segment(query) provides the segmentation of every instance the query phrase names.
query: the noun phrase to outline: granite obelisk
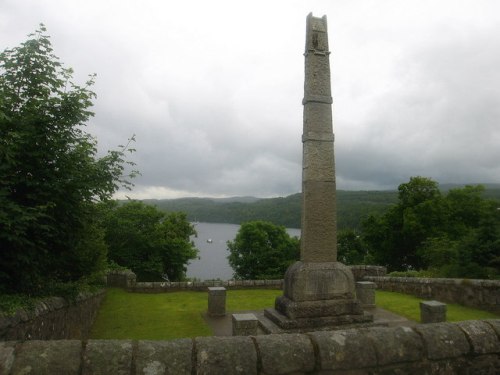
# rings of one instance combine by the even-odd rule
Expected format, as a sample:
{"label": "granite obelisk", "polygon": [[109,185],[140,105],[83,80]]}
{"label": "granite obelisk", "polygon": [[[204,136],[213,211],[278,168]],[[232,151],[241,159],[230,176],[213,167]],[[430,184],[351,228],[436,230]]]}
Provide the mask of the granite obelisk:
{"label": "granite obelisk", "polygon": [[336,210],[336,191],[334,153],[334,140],[332,114],[332,103],[328,38],[326,15],[321,18],[313,17],[311,12],[307,18],[305,55],[305,73],[303,107],[303,137],[302,207],[301,230],[301,260],[290,266],[285,275],[283,295],[276,299],[275,309],[267,309],[264,315],[284,330],[306,331],[313,329],[333,329],[337,326],[368,323],[372,321],[372,316],[364,313],[359,302],[355,299],[355,289],[353,275],[349,268],[337,261]]}

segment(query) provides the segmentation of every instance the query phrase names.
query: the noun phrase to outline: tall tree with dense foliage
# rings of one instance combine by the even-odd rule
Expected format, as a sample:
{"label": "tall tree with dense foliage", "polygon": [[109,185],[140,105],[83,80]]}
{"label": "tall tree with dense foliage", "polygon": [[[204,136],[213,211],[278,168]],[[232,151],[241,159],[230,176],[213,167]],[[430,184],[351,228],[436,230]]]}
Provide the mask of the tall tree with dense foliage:
{"label": "tall tree with dense foliage", "polygon": [[234,240],[227,243],[230,254],[228,257],[229,263],[234,271],[234,276],[239,279],[278,279],[283,278],[285,272],[289,265],[298,260],[300,256],[300,248],[298,239],[289,235],[286,231],[285,227],[262,221],[250,221],[242,224]]}
{"label": "tall tree with dense foliage", "polygon": [[3,51],[0,57],[0,292],[20,292],[32,294],[42,294],[46,286],[54,282],[70,282],[78,280],[102,268],[105,263],[105,248],[95,214],[95,202],[108,199],[124,181],[123,173],[125,160],[123,151],[112,151],[102,158],[97,158],[96,140],[82,129],[93,114],[90,110],[95,95],[90,88],[95,81],[92,75],[84,87],[72,83],[72,70],[63,67],[54,54],[45,28],[42,24],[38,31],[17,47]]}
{"label": "tall tree with dense foliage", "polygon": [[482,198],[481,194],[485,189],[481,186],[468,186],[458,189],[453,189],[444,195],[439,191],[437,183],[427,178],[419,177],[412,177],[409,182],[399,185],[399,202],[380,217],[370,216],[363,224],[363,239],[369,250],[370,255],[378,263],[386,266],[391,270],[426,269],[437,276],[456,277],[494,278],[500,276],[500,202]]}
{"label": "tall tree with dense foliage", "polygon": [[179,281],[185,278],[186,267],[189,260],[197,258],[198,252],[190,238],[197,233],[194,228],[187,220],[185,214],[176,212],[167,214],[150,205],[135,201],[131,201],[122,205],[107,205],[112,207],[107,213],[104,222],[106,243],[108,244],[108,255],[109,259],[122,266],[129,268],[137,274],[139,280],[146,281],[158,281],[167,276],[170,281]]}

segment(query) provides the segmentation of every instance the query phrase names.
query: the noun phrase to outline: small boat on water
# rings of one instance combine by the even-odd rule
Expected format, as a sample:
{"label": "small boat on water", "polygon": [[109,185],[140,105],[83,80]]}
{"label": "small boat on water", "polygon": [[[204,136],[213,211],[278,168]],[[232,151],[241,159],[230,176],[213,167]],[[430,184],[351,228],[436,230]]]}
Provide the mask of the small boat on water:
{"label": "small boat on water", "polygon": [[214,241],[210,238],[208,238],[207,241],[207,243],[211,243]]}

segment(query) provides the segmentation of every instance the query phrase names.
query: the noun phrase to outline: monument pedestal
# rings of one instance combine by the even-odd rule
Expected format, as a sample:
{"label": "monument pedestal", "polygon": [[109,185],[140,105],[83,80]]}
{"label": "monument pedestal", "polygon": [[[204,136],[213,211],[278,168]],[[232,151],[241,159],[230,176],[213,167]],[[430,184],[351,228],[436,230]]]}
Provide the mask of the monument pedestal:
{"label": "monument pedestal", "polygon": [[373,321],[373,316],[363,311],[361,304],[355,297],[355,287],[353,275],[349,268],[339,262],[323,262],[317,263],[299,261],[289,267],[285,275],[283,295],[276,298],[275,309],[265,309],[264,316],[275,324],[282,330],[287,331],[302,332],[316,330],[322,330],[343,329],[351,326],[370,325]]}

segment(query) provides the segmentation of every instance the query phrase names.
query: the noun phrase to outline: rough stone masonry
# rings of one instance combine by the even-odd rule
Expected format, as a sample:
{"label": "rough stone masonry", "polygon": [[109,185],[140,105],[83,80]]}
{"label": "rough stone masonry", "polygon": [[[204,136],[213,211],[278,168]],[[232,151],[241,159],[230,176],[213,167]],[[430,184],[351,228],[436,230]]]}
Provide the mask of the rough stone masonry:
{"label": "rough stone masonry", "polygon": [[354,278],[349,268],[337,261],[336,206],[336,191],[334,153],[334,139],[332,119],[332,104],[328,36],[326,15],[321,18],[313,17],[312,13],[307,16],[305,56],[305,76],[303,106],[303,137],[302,209],[301,226],[301,259],[290,267],[285,274],[283,295],[276,299],[275,309],[266,309],[265,316],[281,328],[287,330],[304,331],[320,328],[332,328],[344,325],[365,324],[373,321],[373,317],[363,311],[362,307],[355,297]]}

